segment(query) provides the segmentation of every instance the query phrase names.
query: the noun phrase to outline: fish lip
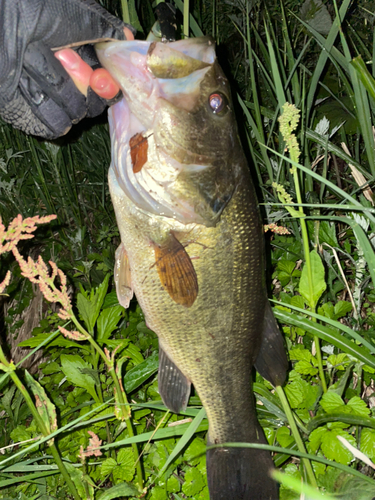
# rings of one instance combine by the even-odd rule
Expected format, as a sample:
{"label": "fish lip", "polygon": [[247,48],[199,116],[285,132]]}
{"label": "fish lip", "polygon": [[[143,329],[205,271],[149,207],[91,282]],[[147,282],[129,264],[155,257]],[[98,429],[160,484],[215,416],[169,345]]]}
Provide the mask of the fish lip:
{"label": "fish lip", "polygon": [[[191,50],[194,45],[197,47],[202,46],[202,47],[206,46],[206,52],[204,49],[200,52],[198,51],[194,54],[198,57],[193,57],[202,62],[209,64],[213,64],[216,59],[215,46],[215,40],[210,36],[203,36],[205,37],[191,38],[184,40],[180,40],[168,43],[168,46],[183,54],[189,55],[187,49],[185,49],[185,45]],[[155,42],[139,40],[123,40],[119,41],[102,42],[95,44],[95,50],[100,53],[99,56],[102,55],[108,57],[108,52],[114,50],[114,51],[120,47],[125,48],[130,51],[132,50],[146,56],[147,52],[152,44],[157,43],[163,43],[161,42]]]}

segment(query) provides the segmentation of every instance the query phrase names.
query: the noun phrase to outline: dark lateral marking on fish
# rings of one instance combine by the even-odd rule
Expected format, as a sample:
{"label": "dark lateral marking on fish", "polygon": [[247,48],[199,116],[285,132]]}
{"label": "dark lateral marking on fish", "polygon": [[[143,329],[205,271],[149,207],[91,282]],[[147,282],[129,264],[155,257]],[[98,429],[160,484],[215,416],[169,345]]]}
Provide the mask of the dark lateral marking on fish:
{"label": "dark lateral marking on fish", "polygon": [[155,263],[161,283],[172,299],[175,302],[188,308],[192,306],[196,299],[198,294],[198,282],[196,273],[194,267],[190,258],[182,244],[178,241],[176,237],[171,233],[165,242],[161,246],[154,244],[155,257],[156,259]]}
{"label": "dark lateral marking on fish", "polygon": [[143,133],[138,133],[131,137],[129,142],[131,158],[133,170],[134,174],[140,172],[142,168],[147,161],[148,145],[148,139],[141,134]]}
{"label": "dark lateral marking on fish", "polygon": [[191,383],[167,355],[163,349],[159,345],[159,360],[158,383],[158,389],[164,403],[171,411],[178,413],[185,410],[187,406],[191,390]]}

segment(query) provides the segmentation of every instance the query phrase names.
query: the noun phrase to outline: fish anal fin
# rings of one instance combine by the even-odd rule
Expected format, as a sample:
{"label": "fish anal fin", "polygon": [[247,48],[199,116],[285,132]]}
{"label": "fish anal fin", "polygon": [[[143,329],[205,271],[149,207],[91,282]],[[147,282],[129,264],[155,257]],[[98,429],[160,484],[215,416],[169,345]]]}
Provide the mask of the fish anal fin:
{"label": "fish anal fin", "polygon": [[165,405],[173,412],[178,413],[186,409],[191,391],[191,383],[167,355],[163,349],[159,345],[159,363],[158,382],[159,392]]}
{"label": "fish anal fin", "polygon": [[154,244],[155,258],[155,263],[161,283],[174,302],[188,308],[192,306],[196,299],[198,294],[198,282],[196,273],[190,257],[183,246],[171,232],[167,239],[160,245]]}
{"label": "fish anal fin", "polygon": [[134,293],[132,288],[131,281],[131,274],[129,262],[124,245],[121,243],[117,249],[115,255],[115,261],[114,278],[118,300],[123,307],[128,308]]}
{"label": "fish anal fin", "polygon": [[282,337],[271,307],[269,302],[267,299],[266,303],[261,346],[255,365],[256,370],[267,380],[272,383],[273,386],[283,385],[285,381],[288,367],[288,361],[286,355]]}

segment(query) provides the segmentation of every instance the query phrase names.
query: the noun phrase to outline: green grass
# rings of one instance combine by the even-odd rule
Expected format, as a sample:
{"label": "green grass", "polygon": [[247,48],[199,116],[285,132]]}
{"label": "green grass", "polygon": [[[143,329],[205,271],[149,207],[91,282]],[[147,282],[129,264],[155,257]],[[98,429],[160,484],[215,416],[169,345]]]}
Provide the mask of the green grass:
{"label": "green grass", "polygon": [[[269,258],[268,282],[276,316],[283,330],[291,368],[285,386],[276,391],[257,374],[254,386],[258,415],[277,466],[282,470],[280,500],[300,499],[301,481],[316,489],[306,491],[306,498],[354,492],[361,499],[373,498],[375,488],[374,471],[360,462],[336,437],[341,436],[375,462],[375,438],[372,386],[375,370],[375,256],[374,251],[375,209],[351,174],[350,162],[362,175],[370,188],[374,186],[375,164],[373,132],[375,83],[373,28],[365,21],[367,13],[361,2],[349,11],[349,1],[327,3],[324,34],[298,2],[239,4],[203,1],[190,4],[190,35],[215,34],[219,53],[237,98],[240,132],[258,190],[265,222],[287,227],[291,234],[266,234]],[[0,498],[103,498],[134,497],[141,482],[147,490],[145,499],[208,499],[205,465],[205,436],[208,424],[198,398],[193,396],[185,413],[172,415],[160,402],[155,375],[157,367],[157,337],[145,325],[143,314],[135,301],[127,312],[119,307],[112,284],[113,255],[119,239],[106,181],[111,156],[107,126],[100,123],[53,144],[31,138],[0,123],[0,213],[5,226],[19,213],[26,217],[56,213],[57,219],[36,231],[34,239],[21,243],[20,252],[53,260],[66,273],[78,330],[86,329],[92,336],[92,344],[59,335],[58,326],[70,327],[51,309],[23,345],[44,349],[50,360],[41,366],[34,382],[8,366],[9,356],[2,359],[4,374],[0,379],[0,447],[4,449],[0,466]],[[33,295],[8,254],[0,262],[0,281],[9,267],[15,275],[7,291],[11,302],[1,332],[17,334],[22,322],[18,313],[28,306]],[[151,2],[128,2],[129,16],[146,34],[153,23]],[[42,430],[49,418],[35,414],[34,400],[28,394],[38,394],[56,408],[57,426]],[[298,125],[287,133],[281,131],[279,119],[286,101],[300,110]],[[102,440],[101,455],[80,460],[76,455],[89,445],[89,430]],[[111,374],[102,352],[115,350],[119,374]],[[105,5],[114,13],[122,14],[120,3],[109,2]],[[181,16],[188,3],[175,0]],[[122,380],[125,391],[118,400],[118,381]],[[111,335],[103,335],[103,324],[110,324]],[[167,425],[185,418],[193,420],[176,426]],[[74,485],[63,479],[64,469]],[[48,447],[52,435],[57,448]],[[342,143],[347,144],[351,157],[343,150]],[[143,455],[137,463],[135,450]],[[131,418],[126,412],[130,404]]]}

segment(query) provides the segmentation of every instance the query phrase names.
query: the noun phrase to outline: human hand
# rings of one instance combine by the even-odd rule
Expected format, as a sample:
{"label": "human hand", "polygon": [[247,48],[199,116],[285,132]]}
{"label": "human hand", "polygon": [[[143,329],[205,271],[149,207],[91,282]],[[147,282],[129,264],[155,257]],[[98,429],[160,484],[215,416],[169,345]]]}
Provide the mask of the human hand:
{"label": "human hand", "polygon": [[[78,89],[86,96],[89,87],[102,98],[106,100],[111,100],[116,97],[120,90],[120,87],[107,70],[103,68],[99,68],[94,70],[72,49],[62,49],[62,50],[55,52],[55,56],[63,66],[72,79]],[[133,33],[126,26],[124,29],[126,40],[133,40],[134,38]]]}
{"label": "human hand", "polygon": [[114,38],[118,39],[133,38],[132,28],[111,15],[92,0],[17,0],[0,0],[0,47],[0,114],[4,120],[29,133],[51,139],[63,135],[70,129],[71,125],[86,116],[96,116],[104,110],[106,103],[102,98],[109,99],[118,93],[118,89],[114,81],[104,69],[95,69],[98,63],[93,47],[87,44],[76,50],[66,49],[54,54],[51,49],[82,41],[103,38]]}

